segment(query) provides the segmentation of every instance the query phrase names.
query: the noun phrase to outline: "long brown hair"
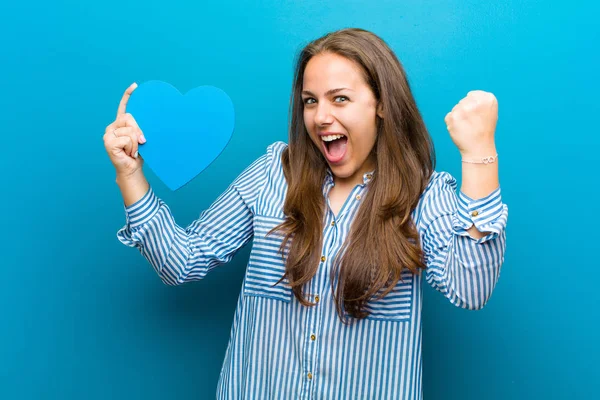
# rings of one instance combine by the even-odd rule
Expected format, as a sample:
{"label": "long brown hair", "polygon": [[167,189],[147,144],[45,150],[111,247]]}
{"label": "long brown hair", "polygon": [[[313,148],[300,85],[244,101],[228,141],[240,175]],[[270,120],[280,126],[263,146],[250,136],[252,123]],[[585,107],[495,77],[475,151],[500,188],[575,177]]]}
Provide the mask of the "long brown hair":
{"label": "long brown hair", "polygon": [[284,235],[281,252],[288,246],[285,275],[297,299],[305,306],[315,305],[305,299],[301,289],[315,274],[320,262],[325,205],[322,189],[328,166],[325,159],[310,138],[303,120],[303,102],[301,96],[304,72],[309,60],[317,54],[332,53],[345,57],[360,66],[366,81],[382,108],[383,118],[377,117],[377,137],[373,150],[376,167],[375,173],[353,222],[349,236],[334,261],[331,279],[339,317],[345,323],[344,310],[351,316],[359,319],[368,316],[363,306],[373,297],[384,297],[398,282],[405,267],[414,274],[425,267],[418,234],[412,220],[411,215],[435,168],[435,155],[432,142],[411,92],[403,67],[393,52],[382,39],[370,32],[360,29],[344,29],[326,35],[308,44],[299,54],[296,63],[290,109],[289,145],[282,155],[283,168],[288,187],[283,210],[286,217],[283,223],[275,228]]}

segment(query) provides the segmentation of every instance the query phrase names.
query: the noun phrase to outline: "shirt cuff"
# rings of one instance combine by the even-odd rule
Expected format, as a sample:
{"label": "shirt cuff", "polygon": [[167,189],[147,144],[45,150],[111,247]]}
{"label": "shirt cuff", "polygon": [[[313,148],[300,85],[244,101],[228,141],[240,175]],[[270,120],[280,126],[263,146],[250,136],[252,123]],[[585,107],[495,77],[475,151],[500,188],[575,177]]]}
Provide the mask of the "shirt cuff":
{"label": "shirt cuff", "polygon": [[461,191],[458,197],[458,211],[455,218],[454,226],[457,232],[467,235],[467,230],[474,226],[481,232],[492,232],[490,234],[480,240],[480,241],[493,239],[504,230],[506,225],[507,207],[502,201],[500,186],[494,192],[483,198],[475,200],[469,197]]}
{"label": "shirt cuff", "polygon": [[127,226],[133,231],[152,219],[155,214],[159,211],[160,205],[160,200],[155,194],[151,187],[150,187],[144,196],[136,202],[128,206],[124,206],[127,224]]}

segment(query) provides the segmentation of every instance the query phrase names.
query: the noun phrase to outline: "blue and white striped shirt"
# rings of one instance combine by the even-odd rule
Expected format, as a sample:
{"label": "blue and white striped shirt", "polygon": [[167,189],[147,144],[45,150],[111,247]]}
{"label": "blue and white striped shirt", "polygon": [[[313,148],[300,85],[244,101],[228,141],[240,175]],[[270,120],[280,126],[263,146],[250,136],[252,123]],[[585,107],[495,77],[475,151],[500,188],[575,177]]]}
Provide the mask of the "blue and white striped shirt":
{"label": "blue and white striped shirt", "polygon": [[[355,187],[336,217],[329,208],[324,222],[322,258],[317,273],[304,289],[308,300],[318,304],[313,307],[301,306],[286,284],[273,285],[284,275],[284,263],[278,251],[282,236],[264,236],[284,219],[283,205],[287,188],[281,163],[281,154],[287,145],[277,141],[241,174],[214,203],[186,228],[177,225],[168,207],[150,188],[143,198],[125,209],[127,223],[118,233],[119,240],[128,246],[137,247],[167,285],[176,285],[202,278],[212,269],[231,260],[237,250],[253,239],[252,249],[237,306],[217,390],[217,399],[422,399],[421,380],[422,364],[421,343],[422,275],[404,274],[404,279],[385,298],[368,303],[369,317],[347,326],[338,319],[330,285],[330,264],[344,241],[372,175],[365,174],[363,183]],[[469,309],[479,309],[487,302],[498,279],[504,256],[507,207],[501,200],[500,187],[486,198],[474,200],[457,191],[456,181],[449,173],[435,172],[413,213],[426,257],[425,280],[457,306]],[[479,240],[471,238],[466,231],[474,224],[481,231],[492,232]],[[323,186],[325,198],[334,182],[329,174]]]}

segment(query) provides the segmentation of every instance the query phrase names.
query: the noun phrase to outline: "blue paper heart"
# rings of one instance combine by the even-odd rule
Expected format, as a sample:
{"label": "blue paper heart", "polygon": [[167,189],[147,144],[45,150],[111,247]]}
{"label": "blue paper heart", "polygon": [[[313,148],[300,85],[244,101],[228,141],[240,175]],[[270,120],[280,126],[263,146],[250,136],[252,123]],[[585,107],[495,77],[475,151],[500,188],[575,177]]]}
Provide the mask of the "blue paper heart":
{"label": "blue paper heart", "polygon": [[184,96],[172,85],[159,81],[148,81],[138,86],[132,94],[127,105],[127,112],[131,113],[148,141],[139,146],[139,151],[145,162],[165,185],[174,191],[182,187],[199,174],[218,157],[231,139],[234,126],[234,109],[232,101],[223,90],[210,86],[203,86],[192,89]]}

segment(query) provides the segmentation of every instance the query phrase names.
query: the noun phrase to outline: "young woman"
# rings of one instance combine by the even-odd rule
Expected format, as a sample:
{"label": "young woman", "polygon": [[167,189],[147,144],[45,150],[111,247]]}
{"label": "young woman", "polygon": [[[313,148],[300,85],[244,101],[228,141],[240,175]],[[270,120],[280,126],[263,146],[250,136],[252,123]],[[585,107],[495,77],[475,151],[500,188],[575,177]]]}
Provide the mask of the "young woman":
{"label": "young woman", "polygon": [[127,224],[118,232],[118,238],[126,245],[138,248],[166,284],[175,285],[202,278],[214,268],[228,262],[242,245],[254,240],[217,389],[218,399],[421,399],[421,330],[422,284],[424,279],[457,306],[469,309],[482,309],[495,287],[504,258],[507,206],[501,201],[494,135],[497,118],[497,102],[493,94],[473,90],[445,116],[447,127],[462,156],[462,187],[458,195],[456,180],[447,173],[434,171],[434,148],[410,89],[404,70],[391,49],[377,36],[361,29],[344,29],[315,40],[300,53],[293,82],[289,144],[276,142],[241,174],[199,219],[184,228],[178,225],[166,204],[158,198],[144,177],[137,149],[145,140],[133,117],[126,113],[126,103],[136,84],[125,91],[116,120],[107,127],[104,137],[106,150],[117,171],[116,181],[124,198]]}

